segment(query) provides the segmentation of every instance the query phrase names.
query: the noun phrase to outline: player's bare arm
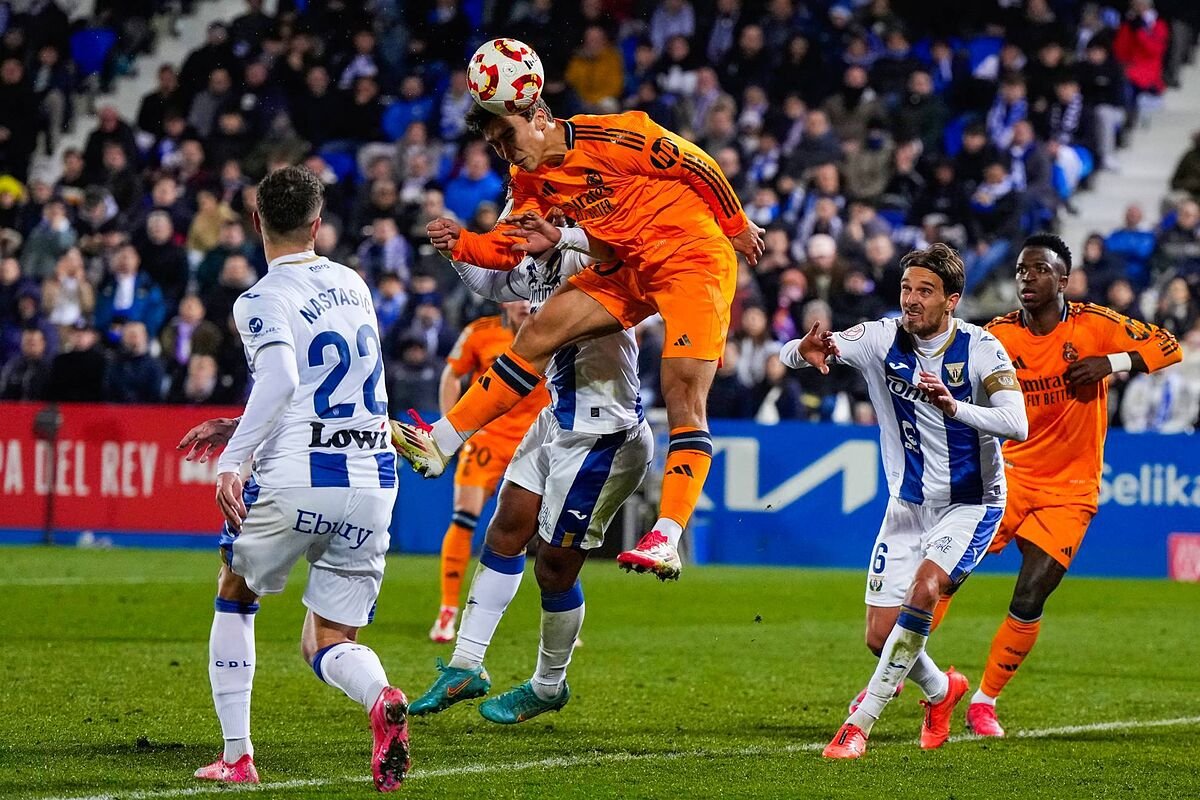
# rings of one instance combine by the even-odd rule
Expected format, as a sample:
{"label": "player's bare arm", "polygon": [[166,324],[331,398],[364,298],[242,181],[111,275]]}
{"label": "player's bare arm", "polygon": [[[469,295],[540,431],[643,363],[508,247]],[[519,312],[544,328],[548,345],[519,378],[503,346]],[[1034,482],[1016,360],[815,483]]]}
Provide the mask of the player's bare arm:
{"label": "player's bare arm", "polygon": [[186,433],[177,446],[177,450],[187,452],[185,460],[205,463],[227,444],[237,428],[240,418],[214,418],[200,423]]}

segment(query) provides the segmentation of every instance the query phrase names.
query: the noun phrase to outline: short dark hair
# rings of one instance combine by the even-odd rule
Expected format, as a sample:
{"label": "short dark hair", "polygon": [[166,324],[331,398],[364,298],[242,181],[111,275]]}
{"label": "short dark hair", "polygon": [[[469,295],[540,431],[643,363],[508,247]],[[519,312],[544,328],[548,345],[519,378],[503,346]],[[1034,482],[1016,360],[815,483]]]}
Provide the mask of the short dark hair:
{"label": "short dark hair", "polygon": [[1072,268],[1072,254],[1064,240],[1055,234],[1047,233],[1039,233],[1027,237],[1022,245],[1022,249],[1033,247],[1045,248],[1056,254],[1061,260],[1065,268],[1065,274],[1069,274]]}
{"label": "short dark hair", "polygon": [[930,270],[941,278],[946,296],[963,293],[965,278],[965,270],[963,262],[957,251],[945,244],[937,242],[924,249],[913,250],[905,255],[900,262],[901,268],[918,267]]}
{"label": "short dark hair", "polygon": [[310,225],[320,212],[324,197],[324,185],[312,171],[302,166],[287,166],[269,174],[259,183],[257,191],[257,209],[263,225],[270,233],[286,237],[294,236]]}
{"label": "short dark hair", "polygon": [[[469,131],[475,134],[482,134],[490,122],[499,116],[476,103],[473,103],[465,118],[466,125]],[[545,100],[540,97],[527,108],[516,115],[532,121],[537,110],[541,109],[549,119],[554,120],[553,112]]]}

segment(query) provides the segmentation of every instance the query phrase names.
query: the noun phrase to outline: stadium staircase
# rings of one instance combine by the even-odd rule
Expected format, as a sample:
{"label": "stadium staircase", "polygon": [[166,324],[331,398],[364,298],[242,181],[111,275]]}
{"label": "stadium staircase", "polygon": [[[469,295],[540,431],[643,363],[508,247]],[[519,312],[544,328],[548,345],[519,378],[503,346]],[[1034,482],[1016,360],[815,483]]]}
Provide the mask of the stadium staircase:
{"label": "stadium staircase", "polygon": [[[175,24],[177,37],[168,32],[165,18],[154,21],[159,33],[155,52],[140,57],[135,64],[136,73],[119,77],[114,82],[112,92],[95,97],[95,107],[113,106],[124,121],[135,121],[142,96],[156,89],[158,65],[166,61],[180,68],[189,53],[204,44],[208,25],[215,21],[229,22],[246,11],[245,0],[203,0],[197,2],[191,15],[178,18]],[[89,135],[96,126],[96,117],[80,106],[73,131],[61,137],[56,152],[48,157],[39,152],[31,168],[31,174],[56,179],[61,172],[61,158],[63,151],[69,148],[83,149]]]}
{"label": "stadium staircase", "polygon": [[1116,154],[1120,164],[1120,172],[1101,171],[1094,180],[1090,191],[1080,192],[1073,199],[1079,215],[1061,214],[1061,234],[1073,251],[1080,251],[1087,235],[1096,230],[1106,235],[1122,223],[1125,207],[1134,203],[1142,205],[1148,224],[1156,224],[1161,217],[1160,204],[1169,191],[1169,182],[1180,157],[1189,148],[1193,131],[1200,129],[1200,56],[1180,72],[1181,88],[1168,90],[1161,108],[1152,113],[1148,125],[1132,132],[1129,146]]}

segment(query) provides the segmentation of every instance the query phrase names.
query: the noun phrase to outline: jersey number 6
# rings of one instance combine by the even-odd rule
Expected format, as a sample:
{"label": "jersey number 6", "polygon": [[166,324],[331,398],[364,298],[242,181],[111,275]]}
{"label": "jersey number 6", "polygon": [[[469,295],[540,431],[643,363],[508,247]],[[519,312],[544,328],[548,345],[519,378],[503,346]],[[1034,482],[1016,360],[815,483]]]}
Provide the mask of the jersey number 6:
{"label": "jersey number 6", "polygon": [[[312,340],[308,352],[308,363],[311,368],[325,366],[325,347],[333,347],[339,358],[314,393],[314,407],[316,415],[323,419],[338,419],[352,417],[356,404],[349,402],[331,405],[331,397],[351,369],[352,357],[349,345],[343,336],[333,331],[323,331]],[[383,372],[382,354],[379,339],[374,329],[369,325],[364,324],[357,330],[356,343],[357,356],[366,358],[372,354],[367,342],[374,342],[375,360],[374,365],[363,386],[362,394],[365,407],[372,415],[386,415],[387,404],[377,399],[376,394],[378,384]]]}

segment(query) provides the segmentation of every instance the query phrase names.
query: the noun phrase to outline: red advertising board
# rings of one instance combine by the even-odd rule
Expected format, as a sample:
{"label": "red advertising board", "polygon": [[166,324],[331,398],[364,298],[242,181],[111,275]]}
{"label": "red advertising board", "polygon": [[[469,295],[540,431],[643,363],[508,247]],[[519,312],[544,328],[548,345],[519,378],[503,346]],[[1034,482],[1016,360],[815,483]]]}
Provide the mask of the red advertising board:
{"label": "red advertising board", "polygon": [[152,405],[59,404],[62,423],[54,443],[35,436],[35,416],[47,405],[40,403],[0,403],[0,528],[39,529],[44,525],[48,497],[54,489],[54,527],[59,530],[102,530],[132,532],[210,533],[220,528],[220,516],[213,501],[216,461],[203,464],[187,462],[175,446],[190,427],[211,417],[240,415],[241,408]]}

